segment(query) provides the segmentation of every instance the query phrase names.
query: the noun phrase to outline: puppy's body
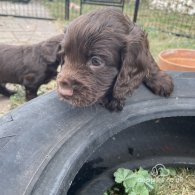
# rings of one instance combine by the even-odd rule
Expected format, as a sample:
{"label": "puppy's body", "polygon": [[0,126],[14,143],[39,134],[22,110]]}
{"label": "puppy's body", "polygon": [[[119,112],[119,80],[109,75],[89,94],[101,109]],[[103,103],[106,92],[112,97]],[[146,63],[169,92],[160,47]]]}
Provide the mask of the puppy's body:
{"label": "puppy's body", "polygon": [[11,83],[20,84],[25,86],[26,91],[26,95],[27,101],[37,96],[37,91],[40,85],[48,82],[57,75],[57,68],[60,62],[60,60],[57,55],[59,49],[60,43],[65,35],[61,34],[39,43],[31,45],[23,45],[19,46],[9,45],[0,45],[0,93],[7,96],[13,94],[5,88],[5,83]]}
{"label": "puppy's body", "polygon": [[143,30],[128,19],[120,10],[112,8],[108,8],[91,12],[76,19],[67,28],[62,46],[64,58],[64,64],[61,71],[58,76],[58,92],[61,97],[76,106],[83,107],[99,102],[103,104],[107,109],[114,111],[122,110],[124,105],[126,96],[133,93],[134,90],[143,82],[156,94],[164,96],[169,96],[173,89],[172,79],[162,71],[160,71],[150,52],[147,37]]}

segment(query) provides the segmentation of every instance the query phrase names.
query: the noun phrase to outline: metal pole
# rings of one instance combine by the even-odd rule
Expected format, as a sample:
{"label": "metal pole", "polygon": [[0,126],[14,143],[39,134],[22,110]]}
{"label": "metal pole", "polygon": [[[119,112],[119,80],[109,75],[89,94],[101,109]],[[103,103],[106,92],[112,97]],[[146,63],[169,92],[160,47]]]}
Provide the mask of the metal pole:
{"label": "metal pole", "polygon": [[69,20],[69,7],[70,1],[69,0],[65,0],[65,20]]}
{"label": "metal pole", "polygon": [[134,11],[133,22],[136,22],[137,21],[137,17],[139,8],[140,0],[136,0],[135,3]]}

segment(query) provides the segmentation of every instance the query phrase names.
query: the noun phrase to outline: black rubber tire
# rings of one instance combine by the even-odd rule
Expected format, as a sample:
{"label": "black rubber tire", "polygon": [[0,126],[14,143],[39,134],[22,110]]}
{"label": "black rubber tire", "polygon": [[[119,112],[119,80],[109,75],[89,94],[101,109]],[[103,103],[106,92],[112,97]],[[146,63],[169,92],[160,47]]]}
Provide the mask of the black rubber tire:
{"label": "black rubber tire", "polygon": [[12,111],[0,119],[0,189],[1,195],[23,195],[28,194],[49,195],[66,194],[75,176],[83,165],[89,158],[93,152],[111,137],[127,128],[146,121],[159,118],[179,116],[195,116],[195,73],[171,73],[174,78],[175,87],[174,94],[169,98],[164,98],[153,95],[149,90],[142,86],[127,100],[126,105],[123,111],[119,113],[111,113],[105,109],[98,105],[85,109],[74,109],[70,106],[59,100],[55,92],[50,93],[37,98]]}
{"label": "black rubber tire", "polygon": [[195,117],[188,117],[173,117],[151,120],[130,127],[115,135],[110,138],[96,150],[78,172],[68,192],[68,195],[103,195],[114,183],[113,173],[119,168],[123,167],[134,170],[140,167],[145,168],[151,171],[154,167],[158,169],[162,167],[177,166],[183,167],[184,166],[195,168]]}

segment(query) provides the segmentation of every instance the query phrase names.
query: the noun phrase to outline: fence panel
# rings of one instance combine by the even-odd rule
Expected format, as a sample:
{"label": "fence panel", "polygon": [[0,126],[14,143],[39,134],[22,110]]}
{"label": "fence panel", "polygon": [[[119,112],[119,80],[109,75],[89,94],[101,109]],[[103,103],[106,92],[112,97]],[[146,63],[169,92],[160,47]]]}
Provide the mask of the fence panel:
{"label": "fence panel", "polygon": [[137,22],[146,28],[155,29],[165,32],[170,33],[172,33],[178,36],[182,36],[186,37],[195,38],[195,1],[183,0],[174,0],[176,1],[170,0],[141,0],[140,3],[138,15]]}
{"label": "fence panel", "polygon": [[0,15],[9,16],[25,17],[30,18],[53,19],[58,18],[64,18],[65,12],[65,1],[63,0],[5,0],[1,0],[0,3]]}
{"label": "fence panel", "polygon": [[[71,20],[79,16],[82,9],[82,14],[92,10],[100,8],[104,6],[98,4],[108,2],[113,6],[118,2],[121,6],[122,9],[124,4],[124,12],[128,15],[133,19],[134,14],[135,2],[140,2],[139,8],[138,12],[137,23],[141,25],[146,29],[152,29],[175,34],[175,35],[193,38],[195,38],[195,1],[187,0],[174,0],[176,1],[168,0],[125,0],[125,4],[123,0],[59,0],[0,0],[0,15],[7,15],[23,17],[36,18],[54,19],[56,18],[61,19],[65,19],[65,6],[66,8],[66,18]],[[68,17],[70,8],[70,18]],[[81,6],[84,2],[85,6]]]}

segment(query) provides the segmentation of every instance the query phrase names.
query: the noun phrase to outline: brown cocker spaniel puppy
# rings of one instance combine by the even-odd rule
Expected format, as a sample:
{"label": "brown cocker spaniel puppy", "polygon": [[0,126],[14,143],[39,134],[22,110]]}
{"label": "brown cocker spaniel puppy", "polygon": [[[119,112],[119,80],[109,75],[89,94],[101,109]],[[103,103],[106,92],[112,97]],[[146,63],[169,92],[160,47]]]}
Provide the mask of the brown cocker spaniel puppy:
{"label": "brown cocker spaniel puppy", "polygon": [[75,106],[82,107],[88,106],[98,102],[102,104],[108,109],[112,111],[119,111],[123,109],[125,102],[126,95],[131,95],[136,88],[143,82],[152,92],[158,95],[167,97],[173,92],[173,85],[171,77],[159,69],[150,52],[147,36],[141,28],[132,22],[119,10],[115,8],[106,8],[101,10],[91,12],[81,16],[76,19],[67,27],[64,40],[62,42],[62,53],[64,62],[63,63],[61,71],[57,77],[58,89],[57,88],[59,94],[62,99],[66,100]]}
{"label": "brown cocker spaniel puppy", "polygon": [[25,87],[26,95],[26,99],[29,100],[36,97],[38,88],[43,84],[47,83],[57,75],[57,68],[60,63],[60,58],[58,55],[60,48],[60,42],[63,40],[64,34],[60,34],[52,37],[51,38],[36,44],[28,45],[0,45],[0,93],[8,97],[14,93],[5,87],[5,83],[11,83],[20,84]]}

